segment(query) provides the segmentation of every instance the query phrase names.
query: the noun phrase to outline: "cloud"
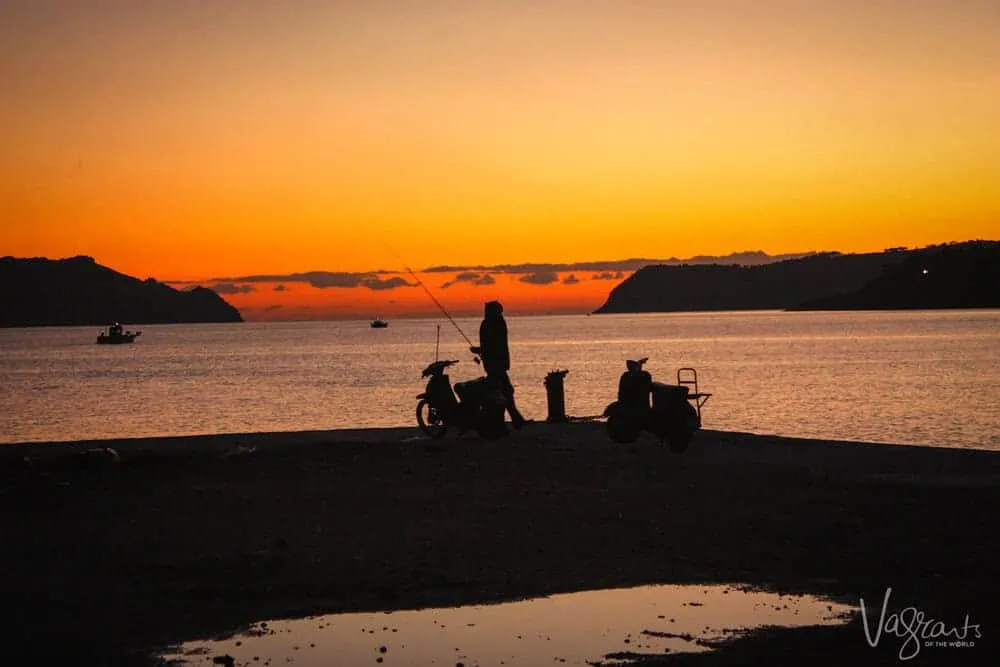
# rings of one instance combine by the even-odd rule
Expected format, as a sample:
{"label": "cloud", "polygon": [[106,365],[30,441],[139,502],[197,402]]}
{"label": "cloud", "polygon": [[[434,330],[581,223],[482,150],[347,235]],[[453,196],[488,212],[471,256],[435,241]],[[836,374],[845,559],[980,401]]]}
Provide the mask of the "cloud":
{"label": "cloud", "polygon": [[265,308],[266,311],[274,311],[282,308],[282,304],[273,304],[275,305],[270,305]]}
{"label": "cloud", "polygon": [[[678,264],[731,264],[756,265],[803,257],[813,253],[769,255],[761,251],[746,251],[723,256],[697,256],[686,259],[671,258],[667,259],[632,258],[620,260],[566,263],[534,263],[487,265],[441,265],[422,269],[419,273],[453,273],[457,276],[441,286],[446,287],[459,282],[469,282],[476,285],[488,285],[496,283],[492,274],[518,275],[520,281],[535,284],[549,284],[538,280],[540,276],[570,272],[599,272],[592,278],[599,280],[621,280],[624,274],[649,265]],[[382,275],[398,276],[402,272],[380,269],[357,273],[324,271],[315,271],[287,274],[261,274],[236,277],[213,277],[209,282],[222,283],[306,283],[319,289],[365,287],[374,291],[417,285],[399,277],[381,279]],[[199,284],[203,281],[177,280],[165,280],[168,285]]]}
{"label": "cloud", "polygon": [[570,274],[570,275],[563,279],[562,283],[566,285],[576,284],[580,282],[580,281],[574,274]]}
{"label": "cloud", "polygon": [[556,282],[559,280],[557,272],[551,271],[540,271],[522,275],[518,280],[525,283],[537,285],[548,285]]}
{"label": "cloud", "polygon": [[252,285],[237,285],[230,282],[215,284],[211,289],[219,294],[237,294],[254,292],[256,288]]}
{"label": "cloud", "polygon": [[463,282],[469,283],[477,286],[490,285],[495,284],[495,280],[492,275],[486,273],[472,272],[461,272],[455,276],[453,280],[445,282],[440,287],[447,288],[458,283]]}
{"label": "cloud", "polygon": [[273,289],[273,291],[278,292],[282,292],[287,290],[288,288],[283,284],[277,284]]}
{"label": "cloud", "polygon": [[351,288],[360,286],[362,282],[367,276],[366,274],[360,274],[337,272],[314,271],[302,274],[291,274],[286,280],[295,281],[295,280],[306,282],[312,286],[320,289],[331,288]]}
{"label": "cloud", "polygon": [[373,290],[386,290],[401,287],[413,286],[402,278],[398,277],[383,279],[375,272],[352,273],[346,272],[312,271],[307,272],[288,274],[260,274],[235,277],[216,278],[215,281],[234,283],[281,283],[273,289],[279,292],[289,288],[283,283],[307,283],[313,287],[321,289],[334,288],[350,288],[363,287]]}
{"label": "cloud", "polygon": [[407,281],[399,277],[394,277],[386,280],[382,280],[377,277],[367,278],[360,282],[360,286],[373,290],[379,291],[384,290],[394,289],[398,287],[404,287],[411,286]]}

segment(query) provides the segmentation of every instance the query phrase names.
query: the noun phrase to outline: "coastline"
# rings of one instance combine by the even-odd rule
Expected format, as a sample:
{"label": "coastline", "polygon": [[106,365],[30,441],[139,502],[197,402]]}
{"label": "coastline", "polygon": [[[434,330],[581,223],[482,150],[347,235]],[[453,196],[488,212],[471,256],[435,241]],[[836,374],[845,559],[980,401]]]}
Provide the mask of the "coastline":
{"label": "coastline", "polygon": [[[629,447],[612,444],[598,423],[536,424],[497,443],[454,436],[431,442],[414,428],[370,429],[0,445],[0,517],[5,535],[0,564],[5,581],[3,639],[9,655],[73,657],[101,664],[144,664],[154,646],[224,633],[256,620],[343,611],[370,611],[489,602],[558,593],[656,583],[739,583],[786,592],[816,593],[856,605],[860,596],[875,601],[890,586],[899,605],[912,605],[953,625],[966,613],[985,630],[977,646],[962,653],[926,650],[909,664],[985,664],[995,658],[998,584],[993,571],[1000,493],[1000,452],[810,440],[710,431],[699,432],[688,452],[677,456],[647,436]],[[891,664],[901,640],[869,647],[858,619],[845,627],[764,632],[707,655],[666,657],[661,664],[731,664],[776,658],[831,663]],[[83,450],[106,447],[117,456],[78,455]]]}

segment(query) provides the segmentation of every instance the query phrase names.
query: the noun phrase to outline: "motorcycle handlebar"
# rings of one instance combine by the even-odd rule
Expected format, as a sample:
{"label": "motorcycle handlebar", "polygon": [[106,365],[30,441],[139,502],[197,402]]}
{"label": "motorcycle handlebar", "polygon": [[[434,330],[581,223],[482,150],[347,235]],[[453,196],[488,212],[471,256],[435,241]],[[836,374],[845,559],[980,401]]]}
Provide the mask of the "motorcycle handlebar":
{"label": "motorcycle handlebar", "polygon": [[425,368],[422,373],[422,377],[427,377],[444,371],[448,367],[458,362],[458,360],[440,360],[432,363]]}

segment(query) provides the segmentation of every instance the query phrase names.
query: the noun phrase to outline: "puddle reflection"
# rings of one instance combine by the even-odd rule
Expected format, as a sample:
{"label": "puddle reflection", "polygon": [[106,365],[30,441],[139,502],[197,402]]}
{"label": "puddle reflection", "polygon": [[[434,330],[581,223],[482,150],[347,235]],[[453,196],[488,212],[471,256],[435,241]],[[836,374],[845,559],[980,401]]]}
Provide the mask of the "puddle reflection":
{"label": "puddle reflection", "polygon": [[575,593],[501,604],[388,612],[335,614],[292,620],[262,621],[243,633],[226,639],[188,642],[163,657],[180,665],[227,664],[221,657],[232,656],[235,665],[295,665],[301,667],[319,667],[333,664],[438,665],[473,667],[477,665],[601,664],[629,664],[629,656],[710,650],[710,642],[765,626],[791,627],[845,622],[856,608],[813,597],[748,591],[736,585],[698,586],[662,585]]}

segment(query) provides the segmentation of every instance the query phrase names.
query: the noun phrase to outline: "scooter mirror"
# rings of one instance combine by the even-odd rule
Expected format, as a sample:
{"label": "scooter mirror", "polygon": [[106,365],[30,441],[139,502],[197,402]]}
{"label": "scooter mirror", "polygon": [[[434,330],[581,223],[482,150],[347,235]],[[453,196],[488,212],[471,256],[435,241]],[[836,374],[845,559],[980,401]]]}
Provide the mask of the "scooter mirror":
{"label": "scooter mirror", "polygon": [[637,371],[642,370],[642,366],[649,358],[643,358],[638,360],[627,360],[626,363],[627,369],[630,371]]}

